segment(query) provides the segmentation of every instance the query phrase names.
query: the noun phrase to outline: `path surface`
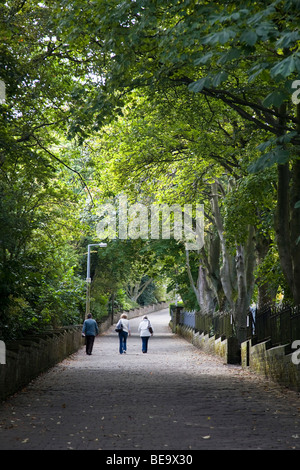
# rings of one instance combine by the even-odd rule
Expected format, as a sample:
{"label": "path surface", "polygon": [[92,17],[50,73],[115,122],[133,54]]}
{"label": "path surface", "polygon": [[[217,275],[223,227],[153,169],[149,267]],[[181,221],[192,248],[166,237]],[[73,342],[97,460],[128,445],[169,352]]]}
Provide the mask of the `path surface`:
{"label": "path surface", "polygon": [[220,358],[206,355],[181,338],[171,333],[168,327],[169,318],[168,309],[149,315],[154,328],[154,336],[150,338],[148,354],[141,354],[141,341],[136,332],[140,319],[132,319],[130,323],[133,333],[128,342],[128,351],[126,355],[118,354],[118,339],[113,327],[106,333],[96,338],[92,357],[86,355],[83,349],[42,375],[23,390],[0,405],[0,450],[32,449],[37,450],[141,450],[185,451],[204,449],[300,449],[300,401],[297,393],[284,390],[244,370],[239,366],[225,365]]}

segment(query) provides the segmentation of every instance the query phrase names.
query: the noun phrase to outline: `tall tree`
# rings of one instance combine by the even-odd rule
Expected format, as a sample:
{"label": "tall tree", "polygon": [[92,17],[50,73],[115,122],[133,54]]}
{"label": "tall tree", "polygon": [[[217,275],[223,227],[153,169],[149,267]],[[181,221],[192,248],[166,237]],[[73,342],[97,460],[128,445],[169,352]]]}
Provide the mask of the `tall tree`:
{"label": "tall tree", "polygon": [[[0,6],[0,79],[5,85],[5,98],[0,101],[0,183],[1,226],[0,239],[0,269],[1,289],[0,320],[1,336],[7,338],[47,325],[54,325],[78,320],[83,292],[83,285],[77,270],[78,260],[77,241],[81,236],[78,207],[80,199],[80,190],[84,183],[79,172],[71,169],[73,156],[66,148],[62,133],[67,129],[65,125],[69,114],[68,102],[71,98],[71,86],[74,76],[70,72],[70,64],[74,65],[73,72],[78,65],[69,55],[63,44],[58,41],[49,25],[49,11],[46,4],[33,0],[25,1],[9,0]],[[69,187],[73,174],[78,179]]]}
{"label": "tall tree", "polygon": [[[242,131],[242,125],[228,113],[225,120],[216,113],[213,105],[208,105],[205,99],[199,97],[190,103],[186,100],[186,94],[178,89],[172,100],[170,93],[167,98],[145,101],[140,98],[138,103],[134,108],[133,103],[128,107],[125,117],[107,127],[99,145],[101,149],[101,158],[97,157],[95,164],[102,174],[102,158],[110,170],[109,177],[110,186],[128,191],[140,201],[172,204],[179,203],[184,207],[185,203],[205,202],[207,223],[206,245],[196,256],[186,253],[186,267],[190,283],[202,311],[211,311],[217,308],[222,309],[227,305],[233,312],[240,338],[245,330],[247,312],[252,296],[254,284],[253,272],[255,265],[255,229],[260,222],[258,214],[255,219],[249,209],[243,215],[243,223],[237,224],[246,236],[242,237],[238,230],[226,228],[231,238],[224,232],[224,206],[223,200],[227,193],[234,192],[237,182],[246,175],[245,169],[252,142],[257,138],[248,130]],[[196,277],[194,271],[194,264],[197,263]]]}
{"label": "tall tree", "polygon": [[88,105],[81,108],[86,118],[91,111],[99,125],[112,110],[122,106],[129,90],[153,87],[159,93],[180,84],[186,86],[192,93],[200,93],[208,99],[223,103],[241,117],[244,122],[262,132],[263,154],[253,167],[253,171],[276,165],[278,169],[278,199],[276,219],[277,242],[283,271],[296,303],[300,303],[299,274],[300,258],[298,202],[300,198],[299,179],[299,106],[293,104],[291,98],[293,91],[291,86],[297,78],[300,67],[298,44],[299,5],[297,0],[277,1],[199,2],[188,0],[180,3],[174,0],[149,2],[143,0],[118,2],[112,2],[107,6],[100,0],[93,3],[94,13],[91,19],[91,4],[80,6],[80,26],[78,22],[79,3],[75,3],[72,11],[63,3],[60,9],[60,26],[66,40],[75,47],[86,44],[92,53],[98,52],[99,59],[93,70],[105,79],[88,97]]}

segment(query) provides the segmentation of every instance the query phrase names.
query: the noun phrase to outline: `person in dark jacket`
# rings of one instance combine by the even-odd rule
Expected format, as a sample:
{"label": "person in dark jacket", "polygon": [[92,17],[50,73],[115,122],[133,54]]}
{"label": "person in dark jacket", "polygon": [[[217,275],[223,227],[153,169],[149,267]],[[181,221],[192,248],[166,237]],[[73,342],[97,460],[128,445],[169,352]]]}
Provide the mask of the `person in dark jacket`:
{"label": "person in dark jacket", "polygon": [[86,354],[91,355],[92,353],[94,342],[95,336],[97,336],[99,332],[98,326],[96,321],[93,319],[91,314],[88,314],[87,319],[84,321],[82,331],[82,335],[85,336],[86,340]]}

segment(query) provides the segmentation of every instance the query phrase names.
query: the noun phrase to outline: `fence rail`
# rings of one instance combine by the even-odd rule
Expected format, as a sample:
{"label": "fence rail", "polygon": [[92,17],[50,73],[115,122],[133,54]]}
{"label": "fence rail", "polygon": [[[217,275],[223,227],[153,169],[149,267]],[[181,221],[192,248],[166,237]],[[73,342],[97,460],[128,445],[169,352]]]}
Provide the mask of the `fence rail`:
{"label": "fence rail", "polygon": [[[250,309],[247,315],[247,339],[253,339],[258,343],[269,340],[273,346],[287,344],[291,344],[296,340],[300,340],[300,306],[283,305],[279,306],[267,305],[260,310]],[[184,307],[180,307],[180,324],[190,327],[201,333],[220,336],[229,337],[235,336],[235,327],[231,312],[202,313],[193,311],[186,311]],[[171,316],[173,311],[171,307]]]}
{"label": "fence rail", "polygon": [[[184,310],[184,307],[180,307],[180,317],[179,324],[189,327],[201,333],[212,335],[230,337],[234,336],[234,326],[232,316],[229,312],[222,312],[208,313],[204,314],[199,312],[192,311],[188,311]],[[174,312],[172,308],[170,309],[171,317]]]}
{"label": "fence rail", "polygon": [[300,340],[300,306],[282,305],[280,306],[268,305],[255,313],[255,318],[251,319],[252,326],[249,338],[255,338],[257,342],[262,342],[268,340],[270,340],[273,346],[276,346],[284,344],[289,344],[298,339]]}
{"label": "fence rail", "polygon": [[182,310],[180,314],[180,324],[190,327],[194,329],[195,329],[196,320],[196,316],[195,311],[188,311]]}
{"label": "fence rail", "polygon": [[221,312],[209,313],[203,314],[199,312],[196,312],[196,318],[195,325],[197,330],[201,333],[208,334],[211,336],[215,335],[220,336],[230,337],[235,336],[233,319],[232,315],[228,312]]}

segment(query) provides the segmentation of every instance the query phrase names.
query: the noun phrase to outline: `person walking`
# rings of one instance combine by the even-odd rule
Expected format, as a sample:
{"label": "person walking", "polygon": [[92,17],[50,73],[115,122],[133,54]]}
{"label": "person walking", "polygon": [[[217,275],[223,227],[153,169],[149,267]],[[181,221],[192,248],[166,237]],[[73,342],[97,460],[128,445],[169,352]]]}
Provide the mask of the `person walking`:
{"label": "person walking", "polygon": [[140,335],[142,342],[142,351],[143,353],[147,353],[148,349],[148,342],[149,338],[153,335],[153,331],[152,326],[147,316],[144,316],[138,327],[138,331]]}
{"label": "person walking", "polygon": [[127,314],[122,314],[117,324],[116,329],[119,329],[119,350],[120,354],[126,353],[127,349],[127,341],[128,335],[130,336],[131,334],[129,322]]}
{"label": "person walking", "polygon": [[82,335],[85,336],[86,342],[86,354],[91,356],[92,352],[94,343],[95,336],[97,336],[99,332],[98,326],[96,320],[92,319],[92,315],[89,313],[86,320],[84,321],[82,331]]}

